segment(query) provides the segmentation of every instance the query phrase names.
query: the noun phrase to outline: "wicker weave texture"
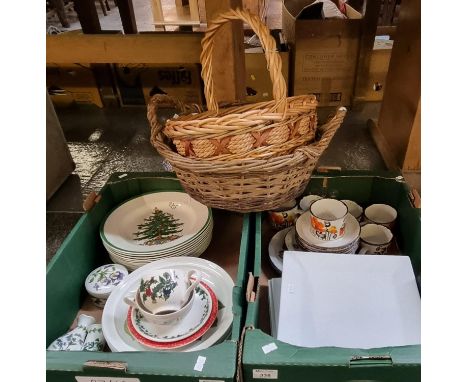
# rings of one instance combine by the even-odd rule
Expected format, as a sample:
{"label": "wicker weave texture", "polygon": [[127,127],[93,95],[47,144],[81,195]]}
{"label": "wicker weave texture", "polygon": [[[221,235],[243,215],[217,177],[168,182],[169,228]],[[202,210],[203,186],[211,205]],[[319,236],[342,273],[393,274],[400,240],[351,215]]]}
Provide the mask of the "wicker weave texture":
{"label": "wicker weave texture", "polygon": [[[208,110],[203,113],[194,113],[168,120],[163,132],[174,144],[179,154],[183,156],[220,161],[229,161],[242,158],[269,158],[290,153],[314,139],[317,125],[317,101],[314,95],[306,95],[287,97],[287,87],[282,72],[282,60],[276,49],[276,43],[268,28],[258,17],[244,10],[235,9],[222,13],[211,23],[202,42],[201,64]],[[262,43],[273,88],[273,101],[256,103],[248,105],[236,106],[220,110],[215,95],[213,79],[213,65],[220,65],[212,60],[214,37],[221,26],[231,20],[241,20],[250,25]]]}
{"label": "wicker weave texture", "polygon": [[335,133],[340,126],[346,114],[346,108],[340,108],[335,116],[318,128],[319,138],[311,144],[297,148],[290,154],[264,159],[237,159],[229,161],[220,161],[197,159],[183,156],[172,150],[165,137],[161,132],[162,127],[157,118],[158,105],[162,102],[173,106],[180,113],[193,111],[189,105],[184,106],[166,96],[154,96],[148,106],[148,117],[151,127],[151,142],[161,155],[170,162],[186,192],[194,198],[207,206],[239,212],[254,212],[274,209],[279,207],[286,202],[299,196],[303,191],[320,156],[328,146]]}

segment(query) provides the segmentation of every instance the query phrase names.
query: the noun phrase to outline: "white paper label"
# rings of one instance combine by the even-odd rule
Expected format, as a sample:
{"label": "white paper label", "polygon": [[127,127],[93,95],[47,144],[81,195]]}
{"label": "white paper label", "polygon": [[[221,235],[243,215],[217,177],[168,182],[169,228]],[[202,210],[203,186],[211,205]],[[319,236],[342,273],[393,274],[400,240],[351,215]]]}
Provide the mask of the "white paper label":
{"label": "white paper label", "polygon": [[278,370],[257,369],[253,369],[253,378],[256,379],[278,379]]}
{"label": "white paper label", "polygon": [[199,356],[197,359],[196,363],[193,370],[201,372],[203,369],[204,365],[206,361],[206,357],[202,356]]}
{"label": "white paper label", "polygon": [[220,380],[204,379],[200,379],[199,382],[225,382],[224,380]]}
{"label": "white paper label", "polygon": [[277,345],[273,342],[263,346],[262,349],[265,354],[267,354],[277,349]]}
{"label": "white paper label", "polygon": [[115,377],[110,377],[92,376],[75,376],[76,381],[79,382],[140,382],[140,379],[138,378]]}

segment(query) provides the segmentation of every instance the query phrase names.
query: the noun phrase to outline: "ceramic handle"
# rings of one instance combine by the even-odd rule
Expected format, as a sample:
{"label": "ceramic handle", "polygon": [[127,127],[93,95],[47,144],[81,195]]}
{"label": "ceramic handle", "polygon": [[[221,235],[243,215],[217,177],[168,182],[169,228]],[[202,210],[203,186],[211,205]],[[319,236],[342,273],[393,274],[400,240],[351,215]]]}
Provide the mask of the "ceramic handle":
{"label": "ceramic handle", "polygon": [[[201,281],[201,275],[200,271],[192,270],[188,272],[187,277],[187,281],[192,284],[191,285],[186,291],[183,302],[185,303],[188,299],[192,291],[198,286]],[[194,274],[196,279],[192,281],[191,278]]]}
{"label": "ceramic handle", "polygon": [[359,252],[359,254],[369,254],[370,252],[367,248],[363,247],[362,247]]}
{"label": "ceramic handle", "polygon": [[123,300],[124,300],[124,302],[133,307],[136,309],[140,309],[139,308],[137,304],[134,300],[135,299],[130,299],[129,297],[125,296]]}

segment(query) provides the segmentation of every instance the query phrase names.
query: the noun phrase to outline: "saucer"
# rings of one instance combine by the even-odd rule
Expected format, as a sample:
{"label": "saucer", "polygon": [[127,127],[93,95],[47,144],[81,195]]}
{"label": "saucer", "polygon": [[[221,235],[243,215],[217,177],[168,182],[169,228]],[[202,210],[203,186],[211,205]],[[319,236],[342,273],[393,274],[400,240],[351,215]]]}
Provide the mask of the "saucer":
{"label": "saucer", "polygon": [[285,242],[285,238],[288,232],[294,231],[294,227],[288,227],[278,232],[274,235],[270,241],[268,248],[269,257],[272,264],[275,269],[280,273],[282,272],[282,265],[283,261],[282,258],[282,254],[284,250],[283,246]]}
{"label": "saucer", "polygon": [[305,212],[300,216],[296,222],[296,231],[298,236],[298,240],[308,244],[313,247],[317,247],[321,249],[328,249],[339,250],[352,244],[355,240],[359,238],[360,232],[360,225],[354,216],[348,214],[345,221],[346,226],[344,235],[340,239],[327,241],[321,240],[314,235],[311,228],[310,220],[311,212]]}
{"label": "saucer", "polygon": [[218,304],[216,296],[212,290],[205,284],[199,286],[196,290],[201,292],[196,294],[196,300],[190,313],[185,317],[174,325],[158,325],[147,321],[142,316],[138,314],[137,309],[130,307],[127,316],[127,326],[132,336],[140,343],[145,346],[156,349],[174,349],[188,345],[200,338],[210,329],[216,319],[218,311]]}
{"label": "saucer", "polygon": [[184,339],[195,333],[207,322],[214,307],[217,309],[217,301],[215,296],[214,302],[206,285],[200,284],[195,290],[194,300],[192,307],[187,315],[178,321],[168,325],[162,325],[151,322],[144,317],[137,308],[132,310],[131,322],[137,332],[143,337],[155,342],[172,342]]}
{"label": "saucer", "polygon": [[298,243],[296,239],[296,231],[294,227],[290,229],[286,236],[284,240],[286,246],[289,251],[296,251],[301,250],[301,246]]}

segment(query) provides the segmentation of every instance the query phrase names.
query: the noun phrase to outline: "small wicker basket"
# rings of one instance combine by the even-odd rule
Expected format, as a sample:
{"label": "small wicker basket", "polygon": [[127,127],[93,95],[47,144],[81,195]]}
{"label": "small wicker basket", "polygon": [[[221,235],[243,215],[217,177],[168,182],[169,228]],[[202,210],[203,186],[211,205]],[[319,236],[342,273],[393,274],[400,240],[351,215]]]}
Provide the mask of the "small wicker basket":
{"label": "small wicker basket", "polygon": [[188,113],[196,111],[196,107],[183,104],[179,101],[167,96],[155,95],[148,105],[148,117],[151,127],[151,142],[157,150],[171,165],[184,188],[193,198],[210,207],[245,213],[275,209],[302,194],[309,181],[312,172],[320,156],[327,147],[346,115],[346,109],[341,107],[331,119],[318,128],[318,136],[316,141],[308,145],[296,148],[293,153],[279,156],[268,159],[237,159],[229,161],[219,161],[189,158],[174,152],[166,138],[161,132],[162,127],[157,118],[158,106],[172,107],[179,113]]}
{"label": "small wicker basket", "polygon": [[[211,24],[202,41],[201,63],[208,111],[201,113],[193,113],[168,120],[163,131],[166,136],[171,139],[178,152],[181,156],[217,161],[230,161],[238,159],[269,158],[291,153],[296,148],[306,144],[314,139],[317,125],[317,101],[314,95],[304,95],[287,97],[287,86],[281,71],[282,63],[281,58],[276,49],[276,43],[267,26],[261,22],[260,18],[246,11],[237,9],[221,13]],[[231,20],[241,20],[250,25],[261,41],[264,51],[273,86],[273,101],[263,102],[239,106],[234,106],[220,110],[214,95],[214,88],[212,70],[214,64],[212,58],[214,37],[221,26]]]}

